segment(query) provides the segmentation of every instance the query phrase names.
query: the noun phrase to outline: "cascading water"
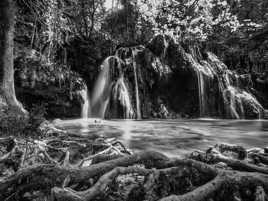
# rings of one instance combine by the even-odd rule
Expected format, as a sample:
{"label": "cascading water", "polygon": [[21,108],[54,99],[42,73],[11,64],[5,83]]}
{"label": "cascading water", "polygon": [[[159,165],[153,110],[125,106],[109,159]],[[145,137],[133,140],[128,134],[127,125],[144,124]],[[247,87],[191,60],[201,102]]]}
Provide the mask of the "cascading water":
{"label": "cascading water", "polygon": [[[223,91],[223,96],[224,100],[225,108],[230,117],[237,119],[244,118],[244,111],[242,103],[241,97],[236,94],[238,94],[236,88],[232,87],[233,86],[229,86],[224,90]],[[238,111],[237,105],[239,105],[239,109],[241,109]]]}
{"label": "cascading water", "polygon": [[226,113],[229,114],[229,117],[238,119],[245,118],[246,114],[246,111],[250,109],[253,112],[257,114],[260,119],[263,109],[261,105],[253,95],[244,89],[239,87],[239,75],[232,71],[228,70],[227,66],[218,59],[214,54],[210,53],[208,53],[208,59],[211,64],[215,67],[217,73],[216,73],[219,84],[219,88],[223,97],[225,109]]}
{"label": "cascading water", "polygon": [[186,52],[186,56],[194,69],[195,72],[197,77],[198,83],[198,87],[199,105],[199,109],[200,115],[201,117],[208,116],[209,116],[208,107],[210,106],[206,103],[209,102],[206,100],[210,97],[207,97],[206,85],[207,81],[205,80],[210,80],[214,79],[215,73],[207,61],[202,61],[203,66],[197,61],[194,58],[191,54],[187,54]]}
{"label": "cascading water", "polygon": [[247,109],[256,114],[261,115],[263,109],[262,107],[253,95],[249,93],[246,89],[240,87],[240,76],[234,72],[228,70],[227,66],[223,63],[212,53],[207,53],[207,60],[203,60],[201,55],[198,51],[191,49],[191,54],[185,53],[187,59],[196,74],[198,83],[199,109],[201,117],[208,116],[212,116],[211,112],[211,108],[215,108],[216,104],[219,104],[219,100],[215,100],[214,105],[211,105],[211,101],[215,95],[215,92],[211,92],[216,83],[217,84],[219,93],[222,98],[224,106],[224,111],[225,117],[230,118],[240,119],[246,117]]}
{"label": "cascading water", "polygon": [[141,119],[141,112],[140,105],[139,90],[138,82],[137,73],[137,66],[135,58],[137,54],[137,49],[133,49],[132,52],[133,68],[134,73],[135,85],[135,89],[136,105],[137,115],[137,119]]}
{"label": "cascading water", "polygon": [[[110,57],[106,58],[101,66],[101,70],[93,90],[91,102],[92,114],[93,117],[98,117],[103,118],[107,117],[114,118],[135,118],[140,119],[141,115],[138,83],[136,57],[139,48],[132,47],[134,48],[121,48],[117,50],[115,55]],[[133,65],[133,70],[135,86],[136,116],[134,112],[130,95],[129,94],[129,90],[126,84],[125,85],[126,81],[124,77],[124,72],[128,65]],[[128,52],[131,51],[131,55],[129,57]]]}
{"label": "cascading water", "polygon": [[120,67],[120,62],[119,58],[114,56],[111,56],[106,58],[101,66],[101,70],[96,82],[93,90],[91,102],[92,114],[93,117],[97,117],[104,118],[105,116],[105,112],[109,102],[111,89],[111,73],[110,71],[114,69],[117,64],[119,69]]}
{"label": "cascading water", "polygon": [[[144,46],[128,47],[123,47],[118,49],[114,56],[110,56],[106,58],[101,66],[100,74],[97,79],[91,95],[90,105],[84,105],[83,108],[89,107],[88,111],[91,111],[91,117],[108,118],[134,118],[141,119],[143,115],[152,113],[153,109],[148,112],[146,110],[141,111],[141,99],[143,110],[149,103],[157,109],[157,104],[152,101],[157,100],[158,96],[151,98],[149,93],[147,97],[144,95],[152,89],[153,83],[157,80],[147,80],[156,78],[155,74],[162,69],[157,66],[174,65],[169,69],[177,68],[176,64],[168,61],[169,47],[170,40],[168,41],[164,40],[164,53],[154,55],[152,52],[148,54],[149,49],[145,50]],[[187,67],[189,72],[197,83],[198,87],[199,108],[200,116],[205,117],[243,118],[255,118],[263,113],[263,109],[256,99],[250,92],[248,85],[244,83],[242,76],[232,71],[228,70],[227,66],[222,62],[213,53],[201,54],[198,48],[191,48],[188,54],[181,46],[176,53],[180,57],[178,62],[184,65],[182,68]],[[84,92],[80,94],[85,100],[88,96]],[[140,61],[145,62],[142,69]],[[197,99],[193,99],[193,103],[189,104],[195,104]],[[195,92],[195,88],[191,86],[191,90]],[[83,112],[82,116],[85,117],[87,114]],[[148,104],[143,102],[148,100]],[[194,106],[194,115],[196,110]],[[174,61],[174,54],[172,58]]]}
{"label": "cascading water", "polygon": [[87,86],[85,84],[84,89],[82,89],[79,93],[82,99],[81,108],[81,117],[84,118],[88,118],[90,114],[90,101],[89,99]]}
{"label": "cascading water", "polygon": [[205,95],[206,91],[205,90],[205,84],[204,75],[202,71],[198,68],[196,68],[196,72],[198,80],[198,84],[199,100],[199,106],[200,116],[203,117],[206,115],[206,104]]}
{"label": "cascading water", "polygon": [[141,119],[142,117],[140,105],[139,87],[138,82],[137,66],[136,57],[138,53],[139,52],[144,50],[144,47],[142,46],[134,46],[136,47],[125,48],[121,48],[116,51],[116,56],[117,56],[128,66],[132,66],[134,77],[135,96],[136,112],[136,119]]}
{"label": "cascading water", "polygon": [[[115,103],[116,105],[111,107],[115,109],[115,113],[118,113],[120,110],[119,106],[120,107],[121,107],[123,112],[123,116],[121,116],[125,119],[132,119],[134,114],[132,106],[131,101],[128,90],[125,83],[124,78],[122,75],[117,81],[113,87],[111,98],[112,99],[110,104]],[[121,114],[117,114],[118,117]]]}

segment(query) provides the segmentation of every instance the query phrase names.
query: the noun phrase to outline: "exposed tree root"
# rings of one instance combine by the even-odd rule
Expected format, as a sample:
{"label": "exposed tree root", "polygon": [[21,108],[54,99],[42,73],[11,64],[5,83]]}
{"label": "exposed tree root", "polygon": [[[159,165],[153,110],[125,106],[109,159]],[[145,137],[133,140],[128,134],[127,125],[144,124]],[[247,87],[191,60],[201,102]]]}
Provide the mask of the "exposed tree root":
{"label": "exposed tree root", "polygon": [[[119,141],[101,139],[93,140],[85,139],[81,140],[75,135],[68,135],[64,133],[65,137],[59,135],[42,140],[27,140],[10,138],[0,139],[0,166],[5,168],[0,170],[0,200],[36,200],[36,197],[42,197],[54,201],[60,201],[119,200],[176,201],[205,201],[244,200],[267,201],[268,185],[268,176],[267,155],[263,149],[247,150],[242,147],[233,145],[218,145],[209,149],[205,152],[198,151],[193,153],[189,159],[170,159],[160,153],[151,151],[135,154],[131,154]],[[10,167],[13,171],[8,171]]]}
{"label": "exposed tree root", "polygon": [[[101,163],[95,164],[88,167],[82,168],[72,168],[61,166],[46,164],[48,165],[41,165],[35,166],[20,170],[13,175],[2,181],[0,181],[0,198],[2,199],[7,196],[17,191],[19,186],[20,191],[24,191],[31,185],[34,187],[39,189],[56,186],[60,186],[64,181],[67,176],[70,176],[70,183],[81,183],[88,184],[90,179],[91,178],[98,177],[107,172],[119,166],[129,166],[137,163],[142,164],[148,167],[161,167],[163,163],[167,158],[161,154],[154,152],[143,152],[145,153],[131,155]],[[28,181],[24,188],[22,181]]]}
{"label": "exposed tree root", "polygon": [[141,168],[139,167],[131,166],[129,167],[117,167],[115,168],[111,171],[103,175],[96,183],[96,184],[89,189],[85,191],[77,192],[71,189],[61,188],[56,187],[52,190],[52,194],[53,194],[55,199],[59,201],[82,201],[91,200],[97,196],[104,193],[108,186],[111,185],[115,178],[121,174],[130,174],[137,173],[140,175],[146,175],[150,174],[154,170]]}
{"label": "exposed tree root", "polygon": [[208,199],[208,198],[213,196],[213,194],[214,194],[221,189],[226,180],[220,176],[218,176],[212,180],[204,185],[200,187],[199,187],[194,190],[183,195],[172,195],[161,199],[160,201],[200,201]]}
{"label": "exposed tree root", "polygon": [[[265,175],[253,173],[249,173],[229,171],[220,171],[217,177],[216,177],[212,180],[204,185],[199,187],[194,190],[183,195],[171,195],[160,200],[163,201],[200,201],[212,199],[213,201],[213,198],[217,197],[217,193],[221,190],[225,188],[225,186],[231,185],[246,186],[249,188],[254,188],[256,189],[256,193],[255,195],[256,199],[263,199],[265,196],[265,192],[263,186],[266,186],[266,190],[268,190],[267,188],[268,182],[268,175]],[[262,185],[260,186],[257,185]]]}

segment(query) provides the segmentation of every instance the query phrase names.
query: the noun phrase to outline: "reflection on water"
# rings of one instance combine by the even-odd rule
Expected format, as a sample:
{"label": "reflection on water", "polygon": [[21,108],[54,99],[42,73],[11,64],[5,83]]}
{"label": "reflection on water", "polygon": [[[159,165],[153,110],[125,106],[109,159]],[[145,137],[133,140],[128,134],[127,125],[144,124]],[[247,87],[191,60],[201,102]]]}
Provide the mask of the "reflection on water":
{"label": "reflection on water", "polygon": [[238,144],[248,148],[253,147],[264,147],[268,146],[268,121],[262,120],[225,120],[207,119],[185,120],[153,120],[149,121],[121,120],[112,120],[86,119],[77,119],[75,120],[71,120],[57,121],[56,126],[72,133],[78,133],[82,135],[87,135],[93,138],[100,136],[107,138],[116,137],[131,149],[135,151],[146,150],[153,150],[162,152],[172,157],[175,156],[180,157],[197,149],[205,150],[210,146],[220,143]]}

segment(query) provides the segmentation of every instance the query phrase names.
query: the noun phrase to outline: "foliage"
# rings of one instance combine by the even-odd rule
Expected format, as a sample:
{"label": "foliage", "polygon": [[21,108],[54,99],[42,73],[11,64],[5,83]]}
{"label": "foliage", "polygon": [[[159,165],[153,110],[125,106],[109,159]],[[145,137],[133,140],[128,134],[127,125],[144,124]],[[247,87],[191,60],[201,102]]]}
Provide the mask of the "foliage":
{"label": "foliage", "polygon": [[[206,42],[208,47],[215,51],[224,59],[231,56],[239,55],[256,60],[266,57],[262,52],[266,51],[266,46],[262,46],[260,51],[251,51],[252,47],[248,47],[249,41],[245,40],[266,27],[268,19],[268,2],[261,0],[138,0],[112,0],[113,4],[111,8],[104,7],[111,0],[81,0],[73,1],[69,0],[61,1],[51,0],[47,1],[17,0],[20,9],[17,22],[21,25],[26,23],[30,31],[28,40],[36,50],[46,54],[48,61],[54,63],[58,54],[57,49],[63,51],[70,42],[77,38],[83,41],[90,41],[98,35],[102,35],[108,40],[114,41],[109,48],[114,49],[115,46],[121,45],[145,44],[156,34],[161,33],[171,35],[178,40],[196,40]],[[244,64],[232,64],[235,66]],[[220,55],[226,53],[226,55]]]}
{"label": "foliage", "polygon": [[265,35],[267,29],[268,15],[268,2],[260,0],[180,0],[163,0],[159,1],[147,0],[139,1],[139,11],[141,18],[149,23],[153,29],[155,34],[166,34],[170,35],[177,40],[182,41],[188,40],[203,42],[205,47],[216,53],[233,69],[241,68],[247,71],[252,71],[263,72],[267,61],[267,54],[264,53],[268,51],[267,42],[267,35]]}
{"label": "foliage", "polygon": [[236,15],[240,25],[236,31],[232,33],[227,30],[220,30],[213,35],[209,37],[209,41],[207,43],[208,46],[212,47],[212,50],[218,54],[225,62],[230,68],[237,69],[248,72],[263,72],[268,58],[266,53],[268,49],[268,38],[266,32],[268,24],[267,25],[268,19],[268,1],[256,0],[249,1],[247,0],[242,0],[240,1],[231,1],[230,4],[231,8],[231,12]]}
{"label": "foliage", "polygon": [[116,45],[127,46],[139,44],[144,44],[148,42],[152,38],[154,34],[154,28],[152,23],[146,18],[145,13],[143,13],[141,9],[141,5],[140,1],[134,0],[129,1],[121,0],[116,3],[117,6],[112,8],[108,13],[105,19],[102,24],[102,31],[107,34]]}
{"label": "foliage", "polygon": [[105,9],[104,6],[104,0],[80,0],[76,1],[68,0],[63,1],[51,0],[46,1],[42,0],[37,2],[30,0],[17,0],[19,9],[18,21],[20,26],[26,24],[28,30],[31,26],[33,31],[29,39],[31,42],[31,46],[42,53],[46,53],[46,57],[49,63],[54,63],[56,59],[58,49],[65,48],[65,45],[69,43],[72,39],[77,37],[86,40],[92,36],[96,32],[100,29],[100,22],[102,21]]}
{"label": "foliage", "polygon": [[138,16],[137,8],[133,1],[121,1],[121,6],[118,6],[116,10],[111,10],[111,12],[106,16],[105,20],[102,25],[102,30],[107,33],[112,40],[117,44],[129,43],[130,42],[135,43],[136,39],[136,24]]}
{"label": "foliage", "polygon": [[48,86],[52,86],[57,87],[63,90],[68,90],[71,92],[75,92],[76,90],[80,90],[83,85],[83,81],[77,73],[71,71],[69,67],[59,62],[53,64],[51,63],[47,63],[46,59],[41,59],[45,57],[39,52],[25,48],[23,48],[17,52],[17,56],[15,64],[16,71],[15,76],[16,80],[20,86],[33,89],[34,88],[38,89],[47,88]]}
{"label": "foliage", "polygon": [[159,2],[153,4],[152,1],[148,1],[144,0],[141,4],[141,11],[152,24],[154,25],[154,29],[157,34],[161,33],[171,35],[177,39],[183,39],[206,40],[209,35],[213,34],[215,30],[219,27],[226,29],[226,28],[231,31],[235,31],[239,27],[239,23],[236,16],[231,13],[231,8],[227,1],[215,0],[184,0],[180,1],[176,0],[163,0]]}

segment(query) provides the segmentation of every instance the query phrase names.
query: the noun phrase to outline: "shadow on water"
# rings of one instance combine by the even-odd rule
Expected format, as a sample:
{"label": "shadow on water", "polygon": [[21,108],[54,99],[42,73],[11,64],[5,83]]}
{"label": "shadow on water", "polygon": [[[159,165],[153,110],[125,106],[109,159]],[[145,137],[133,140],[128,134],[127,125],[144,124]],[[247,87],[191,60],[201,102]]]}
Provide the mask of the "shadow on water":
{"label": "shadow on water", "polygon": [[205,150],[208,147],[220,143],[238,144],[247,147],[266,147],[268,144],[268,120],[233,120],[211,119],[176,120],[148,120],[144,121],[126,120],[110,120],[78,119],[75,120],[66,120],[57,122],[56,126],[69,132],[94,137],[117,138],[129,147],[135,151],[148,150],[152,150],[159,151],[172,157],[177,156],[181,157],[197,149]]}

